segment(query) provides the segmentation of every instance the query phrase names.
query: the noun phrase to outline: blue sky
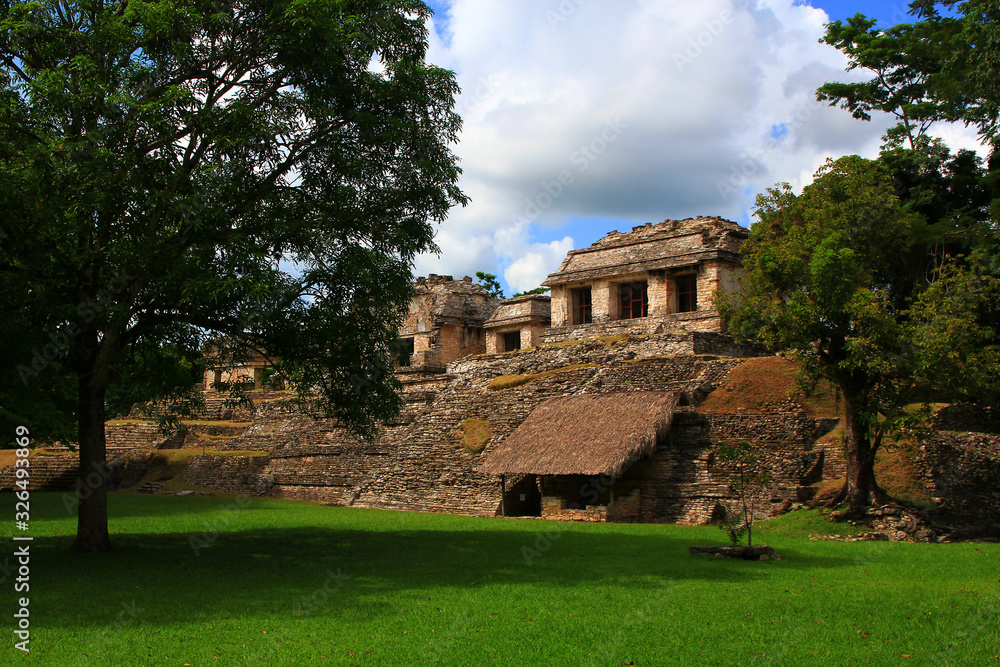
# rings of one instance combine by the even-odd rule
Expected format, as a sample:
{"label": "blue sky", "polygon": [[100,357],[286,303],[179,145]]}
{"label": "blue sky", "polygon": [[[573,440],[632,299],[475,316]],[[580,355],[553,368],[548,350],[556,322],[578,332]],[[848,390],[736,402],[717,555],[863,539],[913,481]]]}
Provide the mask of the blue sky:
{"label": "blue sky", "polygon": [[[453,210],[437,233],[441,254],[418,257],[416,274],[473,275],[478,269],[499,275],[507,294],[532,288],[556,269],[568,250],[586,246],[613,230],[624,231],[637,224],[702,215],[719,215],[750,225],[755,195],[782,181],[800,189],[827,158],[848,154],[875,155],[889,120],[879,117],[869,123],[853,120],[848,112],[815,102],[815,88],[830,80],[858,80],[863,74],[845,72],[846,59],[835,49],[819,42],[825,23],[865,12],[885,27],[910,20],[907,3],[841,0],[542,0],[434,0],[429,61],[455,71],[462,90],[456,105],[464,121],[460,143],[455,148],[464,171],[461,186],[473,201],[468,207]],[[977,146],[973,132],[951,126],[934,128],[953,148]]]}

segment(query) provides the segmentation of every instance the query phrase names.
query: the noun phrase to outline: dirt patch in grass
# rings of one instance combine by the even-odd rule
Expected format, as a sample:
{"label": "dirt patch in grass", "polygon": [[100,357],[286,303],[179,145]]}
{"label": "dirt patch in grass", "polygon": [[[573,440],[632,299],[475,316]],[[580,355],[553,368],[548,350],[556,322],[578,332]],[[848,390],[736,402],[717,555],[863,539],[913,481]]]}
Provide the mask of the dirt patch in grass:
{"label": "dirt patch in grass", "polygon": [[595,363],[586,363],[582,364],[574,364],[558,368],[547,370],[539,373],[527,374],[501,375],[492,379],[487,388],[491,391],[497,391],[512,388],[526,384],[538,378],[553,374],[583,368],[597,367]]}
{"label": "dirt patch in grass", "polygon": [[461,435],[460,440],[463,449],[470,454],[477,454],[483,451],[489,441],[494,435],[487,421],[476,418],[466,418],[460,424]]}
{"label": "dirt patch in grass", "polygon": [[801,405],[807,413],[815,417],[832,418],[840,417],[842,412],[832,386],[823,380],[807,395],[795,385],[799,366],[794,362],[782,357],[757,357],[749,359],[732,370],[727,376],[721,386],[711,393],[699,407],[699,411],[716,413],[767,412],[786,407],[790,399]]}

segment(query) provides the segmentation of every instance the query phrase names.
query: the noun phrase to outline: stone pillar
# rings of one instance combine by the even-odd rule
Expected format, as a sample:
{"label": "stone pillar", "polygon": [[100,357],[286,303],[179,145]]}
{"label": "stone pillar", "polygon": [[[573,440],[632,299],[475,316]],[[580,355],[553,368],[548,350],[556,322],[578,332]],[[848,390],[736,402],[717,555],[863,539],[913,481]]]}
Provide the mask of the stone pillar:
{"label": "stone pillar", "polygon": [[570,306],[568,302],[569,292],[565,286],[561,285],[552,286],[550,293],[551,297],[551,326],[556,327],[565,326],[568,322],[568,315]]}
{"label": "stone pillar", "polygon": [[501,339],[502,334],[497,333],[493,331],[488,331],[486,335],[486,350],[487,354],[495,354],[499,352],[500,345],[499,342]]}
{"label": "stone pillar", "polygon": [[651,317],[663,317],[669,313],[669,283],[663,271],[656,271],[649,274],[647,281],[648,315]]}
{"label": "stone pillar", "polygon": [[594,281],[592,288],[592,318],[593,322],[607,322],[614,319],[616,312],[615,306],[617,297],[615,285],[607,279],[598,279]]}
{"label": "stone pillar", "polygon": [[720,266],[718,260],[708,260],[699,267],[697,278],[697,289],[698,311],[713,309],[713,296],[720,286]]}

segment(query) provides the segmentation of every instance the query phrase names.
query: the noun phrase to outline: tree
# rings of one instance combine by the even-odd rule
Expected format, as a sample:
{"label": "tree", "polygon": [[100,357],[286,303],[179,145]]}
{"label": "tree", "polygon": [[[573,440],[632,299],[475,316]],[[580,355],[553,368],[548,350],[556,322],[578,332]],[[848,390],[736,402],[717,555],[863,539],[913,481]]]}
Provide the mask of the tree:
{"label": "tree", "polygon": [[723,444],[718,448],[719,462],[732,464],[735,468],[728,487],[737,497],[737,507],[735,511],[730,504],[724,507],[725,517],[722,527],[730,537],[733,546],[737,546],[744,533],[748,537],[748,546],[752,547],[752,528],[758,511],[767,498],[771,479],[768,471],[762,467],[759,458],[748,441],[740,441],[734,444]]}
{"label": "tree", "polygon": [[[845,53],[849,59],[848,70],[863,69],[875,75],[869,81],[852,83],[830,82],[818,89],[816,98],[850,110],[857,119],[870,120],[873,109],[895,115],[899,122],[886,134],[889,144],[906,138],[912,150],[934,121],[951,121],[977,127],[983,140],[989,143],[992,149],[989,166],[993,218],[1000,218],[1000,6],[993,0],[913,0],[910,12],[921,20],[883,30],[874,28],[876,22],[859,13],[846,22],[829,23],[823,40]],[[938,10],[939,6],[956,11],[958,16],[943,16]]]}
{"label": "tree", "polygon": [[719,295],[717,304],[730,330],[739,339],[761,341],[773,350],[790,349],[796,353],[809,380],[827,379],[839,390],[845,408],[847,479],[836,501],[848,501],[852,515],[860,513],[873,501],[884,497],[874,478],[875,455],[885,436],[908,419],[904,408],[914,386],[912,353],[901,334],[906,309],[922,268],[909,261],[919,230],[927,224],[903,205],[893,190],[889,173],[884,165],[852,155],[826,164],[799,196],[786,184],[757,197],[757,220],[743,249],[743,290],[734,296]]}
{"label": "tree", "polygon": [[522,292],[518,292],[513,295],[513,297],[523,296],[528,295],[542,295],[551,290],[550,288],[541,286]]}
{"label": "tree", "polygon": [[850,110],[855,118],[870,121],[872,111],[882,111],[895,117],[899,123],[890,132],[890,136],[906,140],[912,150],[916,148],[916,140],[925,133],[932,123],[944,115],[943,103],[932,94],[932,81],[941,71],[940,43],[958,34],[958,20],[942,19],[933,23],[901,24],[884,30],[875,28],[876,20],[857,13],[845,23],[837,20],[829,24],[823,40],[848,56],[847,71],[863,69],[875,75],[869,81],[848,83],[834,82],[826,83],[817,90],[817,99]]}
{"label": "tree", "polygon": [[481,286],[492,296],[499,299],[505,299],[503,291],[496,275],[479,271],[475,273],[479,285]]}
{"label": "tree", "polygon": [[[2,419],[31,423],[36,405],[66,415],[76,426],[82,478],[105,462],[104,422],[112,403],[176,391],[198,373],[192,361],[203,344],[222,341],[230,350],[257,350],[272,356],[286,383],[315,396],[310,404],[366,436],[398,409],[392,342],[408,306],[413,256],[433,248],[433,223],[466,198],[456,186],[459,170],[449,146],[457,137],[461,119],[452,111],[457,87],[452,73],[426,64],[428,7],[415,0],[168,0],[47,0],[7,3],[2,12],[0,100],[0,231],[6,239],[0,252],[0,327],[18,341],[3,351]],[[76,550],[108,550],[106,479],[80,497]],[[142,380],[135,391],[121,391],[125,379],[143,378],[143,368],[172,369],[159,380]]]}

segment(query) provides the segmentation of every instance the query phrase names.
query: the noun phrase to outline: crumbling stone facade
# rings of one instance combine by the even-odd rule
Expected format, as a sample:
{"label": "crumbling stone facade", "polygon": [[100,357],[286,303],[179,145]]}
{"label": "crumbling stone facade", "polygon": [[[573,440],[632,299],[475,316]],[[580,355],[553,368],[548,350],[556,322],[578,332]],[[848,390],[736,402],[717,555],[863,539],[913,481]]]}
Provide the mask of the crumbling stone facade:
{"label": "crumbling stone facade", "polygon": [[[448,365],[446,373],[403,373],[405,409],[396,420],[383,426],[375,441],[360,441],[332,420],[313,420],[294,407],[291,398],[275,392],[254,406],[252,413],[229,412],[230,424],[247,423],[213,437],[214,448],[267,452],[241,466],[238,456],[198,457],[186,480],[213,488],[366,507],[446,512],[484,516],[498,515],[501,505],[501,481],[479,470],[491,449],[514,431],[540,403],[549,398],[584,393],[663,390],[680,392],[689,404],[713,390],[742,359],[718,355],[732,344],[724,335],[691,333],[625,337],[619,340],[595,340],[466,358]],[[636,465],[597,494],[597,502],[573,508],[568,502],[546,515],[553,519],[699,522],[708,520],[718,500],[727,495],[725,471],[712,468],[710,453],[723,439],[759,434],[758,440],[773,451],[774,466],[781,481],[775,491],[776,503],[801,498],[808,483],[839,472],[835,455],[816,446],[816,439],[830,427],[799,412],[727,419],[716,416],[698,416],[691,404],[678,415],[671,442],[665,442],[651,458]],[[482,454],[470,454],[460,445],[461,422],[469,417],[483,420],[494,435]],[[199,431],[208,425],[193,426],[184,446],[201,446]],[[539,479],[528,479],[525,485],[538,487]]]}
{"label": "crumbling stone facade", "polygon": [[241,357],[235,359],[227,356],[223,350],[211,348],[205,351],[206,366],[203,383],[203,389],[210,391],[214,389],[217,383],[240,384],[253,389],[260,390],[263,386],[264,379],[269,369],[273,367],[273,362],[260,354],[253,354],[246,358]]}
{"label": "crumbling stone facade", "polygon": [[485,324],[486,338],[486,353],[491,354],[514,351],[539,345],[542,339],[542,332],[550,325],[551,298],[544,295],[526,295],[503,300]]}
{"label": "crumbling stone facade", "polygon": [[[109,452],[200,446],[235,454],[197,456],[184,475],[189,483],[231,492],[322,501],[340,505],[492,516],[502,513],[562,520],[700,523],[710,520],[728,497],[732,471],[715,460],[717,447],[744,439],[752,443],[772,475],[771,512],[811,498],[817,481],[843,477],[846,466],[839,446],[826,435],[836,426],[836,420],[814,418],[792,401],[757,413],[711,414],[698,412],[698,405],[740,364],[761,351],[737,344],[723,332],[719,314],[712,309],[713,294],[737,290],[740,273],[737,252],[748,230],[720,218],[698,218],[637,227],[627,234],[612,232],[588,248],[571,251],[557,272],[546,280],[552,296],[529,295],[500,302],[470,280],[433,275],[418,280],[401,336],[404,353],[397,370],[405,406],[399,417],[383,425],[374,441],[361,441],[333,420],[307,417],[287,392],[258,390],[252,408],[229,406],[211,382],[241,380],[260,388],[267,360],[254,358],[242,365],[209,364],[203,419],[226,423],[197,423],[175,438],[166,439],[150,424],[136,419],[107,424]],[[503,480],[482,471],[483,461],[546,399],[571,395],[652,391],[676,392],[679,401],[668,434],[645,459],[632,464],[617,478],[521,475]],[[995,415],[973,419],[955,414],[942,416],[936,434],[924,444],[923,471],[930,495],[955,512],[998,522],[995,480],[1000,471],[997,436],[957,432],[959,425],[978,421],[995,426]],[[461,445],[461,423],[473,418],[492,434],[483,452],[471,453]],[[75,457],[66,457],[51,466],[53,479],[65,475]],[[14,478],[3,471],[0,486]]]}
{"label": "crumbling stone facade", "polygon": [[613,231],[587,248],[570,251],[557,272],[549,276],[542,284],[551,288],[553,337],[565,336],[564,328],[571,327],[578,338],[605,335],[596,331],[616,321],[615,329],[636,333],[657,333],[671,331],[722,331],[722,322],[712,305],[716,291],[731,292],[738,289],[740,272],[738,251],[749,231],[733,222],[719,218],[702,217],[634,227],[628,234]]}
{"label": "crumbling stone facade", "polygon": [[418,278],[407,316],[400,331],[400,341],[404,350],[400,365],[443,369],[446,364],[467,356],[486,352],[485,322],[496,309],[499,301],[473,282],[470,276],[456,281],[452,277],[432,274],[425,278]]}

